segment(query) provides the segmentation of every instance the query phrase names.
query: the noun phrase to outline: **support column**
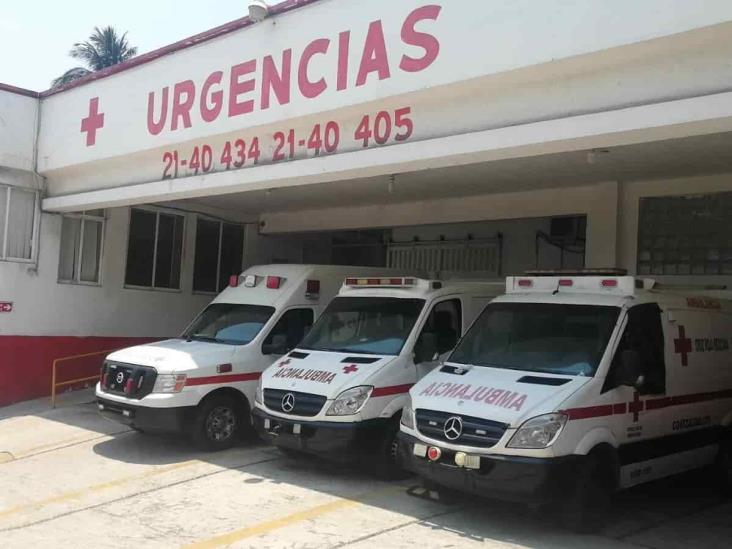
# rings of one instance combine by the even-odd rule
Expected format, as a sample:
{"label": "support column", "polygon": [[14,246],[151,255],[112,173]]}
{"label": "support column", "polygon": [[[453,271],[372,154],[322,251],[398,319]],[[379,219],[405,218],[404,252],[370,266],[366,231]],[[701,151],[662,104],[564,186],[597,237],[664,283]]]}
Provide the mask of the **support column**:
{"label": "support column", "polygon": [[586,250],[585,263],[586,268],[604,268],[617,267],[618,217],[619,184],[616,180],[595,185],[587,213]]}

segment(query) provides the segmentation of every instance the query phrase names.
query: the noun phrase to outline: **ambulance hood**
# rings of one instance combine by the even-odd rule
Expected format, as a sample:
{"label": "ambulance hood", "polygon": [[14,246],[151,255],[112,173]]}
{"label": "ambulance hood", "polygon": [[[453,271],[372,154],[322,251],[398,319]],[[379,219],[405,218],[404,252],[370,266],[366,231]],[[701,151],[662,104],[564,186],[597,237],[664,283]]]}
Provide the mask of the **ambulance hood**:
{"label": "ambulance hood", "polygon": [[[297,349],[296,351],[272,364],[262,375],[262,385],[264,389],[281,389],[323,395],[330,399],[337,397],[343,390],[362,385],[373,385],[372,380],[379,370],[398,357],[391,355],[378,355]],[[293,358],[293,354],[303,358]]]}
{"label": "ambulance hood", "polygon": [[505,423],[515,428],[526,420],[541,414],[553,412],[573,393],[590,381],[589,377],[570,376],[478,366],[470,366],[447,363],[426,376],[410,390],[413,409],[426,409],[477,417]]}
{"label": "ambulance hood", "polygon": [[183,339],[170,339],[163,341],[126,348],[108,355],[107,359],[116,362],[152,367],[156,369],[158,373],[175,373],[204,368],[210,368],[220,364],[231,363],[234,357],[235,346],[211,342],[193,341],[187,341]]}

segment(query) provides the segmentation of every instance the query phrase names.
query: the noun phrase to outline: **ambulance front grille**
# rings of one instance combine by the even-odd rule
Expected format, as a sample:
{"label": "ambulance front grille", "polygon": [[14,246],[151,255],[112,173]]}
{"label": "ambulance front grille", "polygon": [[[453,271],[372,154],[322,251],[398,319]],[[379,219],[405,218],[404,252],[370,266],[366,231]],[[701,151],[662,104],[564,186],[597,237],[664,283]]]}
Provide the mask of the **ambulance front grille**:
{"label": "ambulance front grille", "polygon": [[[417,428],[420,433],[429,438],[455,444],[484,448],[489,448],[495,445],[501,438],[508,427],[508,424],[475,417],[423,409],[417,409],[415,412]],[[459,436],[455,438],[448,438],[445,431],[445,424],[452,418],[459,418],[459,422],[452,421],[448,428],[451,437],[456,433],[455,429],[456,425],[461,427]]]}
{"label": "ambulance front grille", "polygon": [[[323,407],[327,399],[325,396],[299,392],[275,389],[264,389],[263,394],[265,406],[273,411],[282,412],[294,415],[313,417],[317,415]],[[292,395],[285,401],[285,395]]]}

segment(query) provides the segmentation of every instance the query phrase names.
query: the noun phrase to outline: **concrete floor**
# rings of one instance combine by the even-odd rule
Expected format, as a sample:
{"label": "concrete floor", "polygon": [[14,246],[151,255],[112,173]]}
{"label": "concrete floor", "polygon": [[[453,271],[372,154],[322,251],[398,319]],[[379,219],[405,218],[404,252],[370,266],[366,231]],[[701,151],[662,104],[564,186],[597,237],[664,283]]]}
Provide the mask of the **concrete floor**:
{"label": "concrete floor", "polygon": [[278,451],[258,443],[215,454],[196,453],[184,440],[141,435],[98,416],[89,391],[64,396],[56,410],[50,410],[45,400],[0,409],[0,545],[4,548],[26,547],[44,544],[59,548],[112,547],[311,547],[324,548],[349,547],[569,547],[732,547],[732,500],[716,496],[705,475],[697,473],[623,493],[618,500],[607,527],[599,536],[578,536],[554,526],[549,519],[521,507],[470,499],[441,503],[411,497],[406,491],[417,483],[413,480],[383,483],[353,469],[333,467],[315,460],[297,461],[283,457]]}

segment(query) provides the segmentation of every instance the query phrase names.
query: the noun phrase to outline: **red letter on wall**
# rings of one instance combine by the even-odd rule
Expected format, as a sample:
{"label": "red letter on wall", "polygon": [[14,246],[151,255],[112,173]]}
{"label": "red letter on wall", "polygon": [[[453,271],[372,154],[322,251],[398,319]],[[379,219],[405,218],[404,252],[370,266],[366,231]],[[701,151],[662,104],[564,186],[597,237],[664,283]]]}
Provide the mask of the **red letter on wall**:
{"label": "red letter on wall", "polygon": [[161,104],[160,117],[157,122],[154,120],[155,92],[150,92],[148,96],[147,117],[147,126],[148,130],[151,135],[157,135],[161,132],[165,125],[167,117],[167,113],[169,92],[169,88],[167,86],[162,89],[162,99]]}
{"label": "red letter on wall", "polygon": [[219,89],[210,94],[211,107],[209,107],[209,92],[212,86],[220,84],[223,76],[223,71],[216,71],[209,75],[203,85],[200,100],[200,110],[202,119],[206,122],[212,122],[217,118],[221,111],[223,104],[223,91]]}
{"label": "red letter on wall", "polygon": [[321,38],[312,41],[304,50],[299,62],[298,73],[298,86],[303,96],[307,98],[314,98],[321,94],[327,87],[326,80],[322,78],[315,82],[311,82],[308,78],[308,66],[311,58],[316,54],[326,54],[331,40]]}
{"label": "red letter on wall", "polygon": [[235,65],[231,68],[228,113],[229,117],[235,116],[252,112],[254,104],[253,99],[239,102],[238,99],[239,95],[253,91],[256,83],[252,77],[241,82],[239,77],[253,73],[256,69],[256,60],[251,60],[240,64]]}
{"label": "red letter on wall", "polygon": [[350,31],[344,31],[339,34],[338,62],[337,83],[337,90],[341,91],[347,88],[348,80],[349,56]]}
{"label": "red letter on wall", "polygon": [[291,67],[292,49],[287,49],[282,52],[282,58],[281,71],[278,73],[272,56],[266,56],[263,60],[262,72],[261,105],[262,110],[268,109],[270,105],[270,92],[273,91],[280,105],[286,104],[290,102],[291,84]]}
{"label": "red letter on wall", "polygon": [[[174,94],[173,103],[171,111],[171,130],[176,130],[178,127],[178,119],[181,118],[183,122],[183,127],[187,128],[191,127],[190,111],[195,99],[195,83],[191,80],[186,80],[175,84],[174,89]],[[185,99],[182,98],[185,94]]]}
{"label": "red letter on wall", "polygon": [[358,74],[356,82],[356,86],[362,86],[371,72],[377,72],[380,81],[390,77],[390,72],[384,35],[381,21],[378,20],[371,23],[367,34]]}
{"label": "red letter on wall", "polygon": [[402,41],[406,44],[422,48],[425,54],[420,58],[413,58],[406,55],[402,56],[399,67],[406,72],[418,72],[426,68],[433,63],[439,54],[440,46],[438,39],[434,36],[426,33],[415,31],[415,25],[419,22],[425,20],[437,20],[439,14],[441,10],[441,6],[435,5],[428,5],[416,9],[409,14],[402,25],[401,34]]}

